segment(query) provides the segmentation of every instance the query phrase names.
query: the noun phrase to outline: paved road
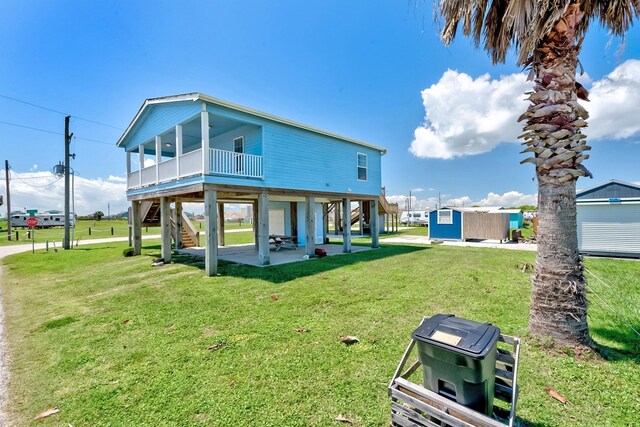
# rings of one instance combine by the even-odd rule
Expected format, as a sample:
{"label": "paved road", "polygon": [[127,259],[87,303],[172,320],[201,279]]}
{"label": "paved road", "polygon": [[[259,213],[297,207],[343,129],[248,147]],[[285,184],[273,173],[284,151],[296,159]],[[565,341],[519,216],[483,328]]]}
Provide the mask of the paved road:
{"label": "paved road", "polygon": [[[7,382],[9,377],[8,364],[8,355],[6,349],[4,322],[4,302],[2,298],[2,289],[0,286],[0,426],[6,426],[11,425],[5,410],[5,406],[7,402]],[[7,256],[23,252],[27,252],[32,250],[32,244],[22,244],[11,246],[0,246],[0,260]],[[128,237],[118,237],[116,238],[109,238],[85,240],[80,240],[78,245],[87,245],[101,243],[128,241]],[[142,237],[143,240],[150,239],[159,239],[161,235],[148,235]],[[46,243],[39,243],[34,245],[37,250],[45,249]],[[2,263],[0,262],[0,284],[2,282]],[[49,244],[50,250],[53,250],[53,244]],[[56,247],[61,248],[59,241]]]}

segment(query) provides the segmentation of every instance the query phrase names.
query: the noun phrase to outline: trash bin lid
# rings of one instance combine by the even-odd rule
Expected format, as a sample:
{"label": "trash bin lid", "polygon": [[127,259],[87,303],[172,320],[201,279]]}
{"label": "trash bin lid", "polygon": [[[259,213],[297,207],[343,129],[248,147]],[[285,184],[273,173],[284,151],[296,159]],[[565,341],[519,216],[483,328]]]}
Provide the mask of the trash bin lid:
{"label": "trash bin lid", "polygon": [[493,347],[500,334],[499,328],[488,323],[481,323],[445,314],[438,314],[423,321],[419,327],[413,332],[412,337],[419,341],[468,355],[477,358],[484,358]]}

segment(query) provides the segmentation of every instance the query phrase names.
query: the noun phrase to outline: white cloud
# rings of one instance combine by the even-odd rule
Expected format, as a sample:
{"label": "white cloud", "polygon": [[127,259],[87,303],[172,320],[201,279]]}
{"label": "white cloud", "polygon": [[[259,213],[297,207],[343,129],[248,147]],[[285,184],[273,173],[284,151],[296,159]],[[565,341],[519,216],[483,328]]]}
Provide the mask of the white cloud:
{"label": "white cloud", "polygon": [[490,151],[501,142],[515,141],[517,136],[521,133],[521,127],[515,120],[526,109],[527,103],[524,99],[524,92],[531,88],[531,83],[526,81],[526,74],[514,74],[503,76],[496,81],[486,74],[475,79],[464,73],[448,70],[437,83],[422,91],[423,103],[426,111],[424,123],[415,130],[410,152],[419,157],[448,159],[466,155],[473,155]]}
{"label": "white cloud", "polygon": [[584,104],[590,113],[589,126],[585,132],[590,137],[594,139],[602,139],[606,138],[617,139],[628,138],[640,132],[640,121],[637,114],[640,110],[640,60],[628,60],[619,66],[601,80],[594,82],[590,90],[590,103]]}
{"label": "white cloud", "polygon": [[108,181],[125,183],[127,182],[127,178],[118,176],[110,175],[109,174]]}
{"label": "white cloud", "polygon": [[[480,206],[488,206],[507,207],[527,205],[537,205],[537,197],[535,194],[531,195],[525,194],[515,191],[510,191],[501,195],[491,192],[485,197],[479,200],[473,200],[470,196],[452,197],[448,197],[448,195],[441,196],[440,202],[436,196],[423,199],[418,199],[413,195],[411,205],[412,209],[433,209],[440,203],[441,206],[461,207]],[[395,195],[386,197],[391,203],[398,203],[400,207],[404,209],[408,200],[408,195]]]}
{"label": "white cloud", "polygon": [[[60,210],[64,209],[64,179],[60,179],[54,176],[49,172],[27,172],[13,174],[10,182],[12,210],[35,209],[42,211],[56,209]],[[99,179],[89,179],[79,176],[75,176],[75,210],[78,215],[85,215],[100,210],[106,213],[109,203],[111,213],[121,212],[128,208],[128,203],[126,199],[126,184],[121,182],[112,182]],[[6,194],[4,179],[0,184],[0,192]]]}
{"label": "white cloud", "polygon": [[[425,122],[415,129],[410,151],[418,157],[448,159],[488,152],[501,143],[518,142],[516,138],[522,131],[522,125],[515,121],[528,108],[523,94],[532,87],[531,82],[527,82],[525,74],[520,73],[502,76],[498,79],[492,79],[486,74],[475,79],[464,73],[450,70],[445,72],[438,82],[421,92],[425,109]],[[589,126],[585,131],[590,139],[619,139],[628,138],[640,133],[640,121],[637,117],[640,109],[640,60],[629,60],[620,65],[604,78],[593,82],[590,91],[591,102],[583,103],[590,113]],[[591,80],[589,76],[577,78],[585,84]]]}
{"label": "white cloud", "polygon": [[31,171],[36,171],[38,168],[38,164],[33,164],[30,170]]}
{"label": "white cloud", "polygon": [[416,188],[415,188],[411,190],[413,193],[422,192],[425,190],[422,188],[418,188],[420,187]]}
{"label": "white cloud", "polygon": [[506,207],[528,205],[537,205],[537,196],[524,194],[516,191],[510,191],[501,195],[491,192],[483,199],[474,203],[474,205],[485,206],[497,206]]}

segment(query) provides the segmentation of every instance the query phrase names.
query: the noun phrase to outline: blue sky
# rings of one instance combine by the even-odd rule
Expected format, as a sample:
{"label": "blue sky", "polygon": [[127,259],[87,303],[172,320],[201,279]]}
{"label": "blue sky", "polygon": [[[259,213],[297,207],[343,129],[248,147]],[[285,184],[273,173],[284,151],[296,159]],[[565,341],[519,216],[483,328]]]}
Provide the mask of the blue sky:
{"label": "blue sky", "polygon": [[[510,57],[505,65],[492,65],[487,55],[462,37],[446,48],[439,41],[430,2],[398,1],[242,1],[50,1],[3,2],[0,8],[0,56],[0,160],[8,159],[15,174],[15,207],[58,208],[60,185],[48,172],[63,156],[63,136],[5,124],[28,126],[62,134],[63,115],[6,98],[18,99],[73,115],[71,128],[76,137],[71,146],[77,157],[72,165],[78,173],[78,212],[124,208],[125,156],[114,144],[146,98],[196,91],[387,148],[383,163],[383,182],[388,194],[402,201],[413,188],[418,200],[429,205],[440,192],[444,201],[493,204],[532,200],[537,189],[532,165],[521,166],[520,144],[499,142],[513,140],[513,126],[499,123],[513,107],[503,102],[507,97],[518,97],[525,81],[515,74],[522,72]],[[613,178],[633,182],[640,181],[637,161],[640,148],[636,116],[640,97],[615,94],[640,94],[640,62],[627,61],[640,58],[640,31],[637,26],[630,31],[621,54],[618,40],[613,40],[594,23],[581,55],[587,86],[595,85],[603,96],[593,100],[596,115],[585,132],[593,131],[591,158],[585,164],[594,174],[593,181],[579,180],[578,188],[586,188]],[[488,125],[491,129],[476,146],[469,142]],[[420,127],[428,137],[411,148]],[[491,101],[490,92],[502,94]],[[112,126],[100,126],[83,118]],[[485,118],[478,124],[477,112]],[[426,112],[422,97],[429,101]]]}

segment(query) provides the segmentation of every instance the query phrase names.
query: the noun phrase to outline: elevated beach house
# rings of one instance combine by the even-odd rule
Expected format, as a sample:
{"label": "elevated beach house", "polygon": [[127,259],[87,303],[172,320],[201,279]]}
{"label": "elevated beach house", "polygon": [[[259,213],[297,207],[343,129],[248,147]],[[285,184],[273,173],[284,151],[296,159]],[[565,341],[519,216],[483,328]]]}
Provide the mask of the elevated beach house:
{"label": "elevated beach house", "polygon": [[[223,212],[225,203],[247,203],[253,205],[256,256],[260,265],[270,264],[270,237],[283,234],[305,248],[305,253],[313,256],[316,244],[325,243],[328,219],[337,218],[343,238],[343,252],[351,252],[351,227],[354,215],[367,224],[372,236],[372,246],[377,248],[379,227],[386,201],[381,195],[381,156],[385,154],[385,149],[217,99],[200,93],[191,93],[146,100],[116,145],[126,150],[127,178],[127,196],[132,205],[133,242],[135,254],[141,251],[141,226],[152,215],[159,216],[162,238],[162,255],[166,262],[171,259],[171,242],[181,248],[181,230],[183,226],[182,202],[203,202],[206,226],[205,253],[206,275],[214,275],[217,271],[218,244],[224,245],[224,225]],[[353,213],[352,202],[359,202],[359,212]]]}

